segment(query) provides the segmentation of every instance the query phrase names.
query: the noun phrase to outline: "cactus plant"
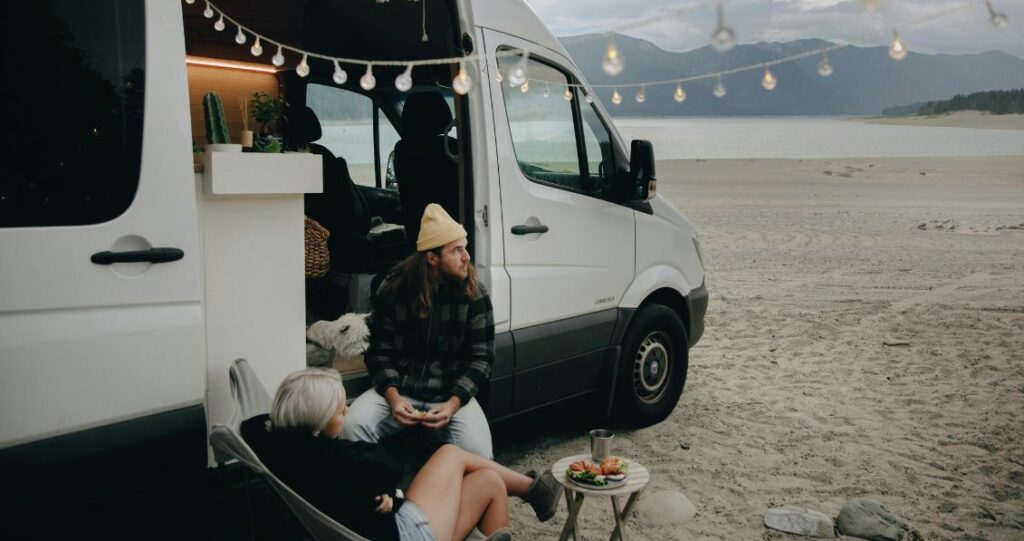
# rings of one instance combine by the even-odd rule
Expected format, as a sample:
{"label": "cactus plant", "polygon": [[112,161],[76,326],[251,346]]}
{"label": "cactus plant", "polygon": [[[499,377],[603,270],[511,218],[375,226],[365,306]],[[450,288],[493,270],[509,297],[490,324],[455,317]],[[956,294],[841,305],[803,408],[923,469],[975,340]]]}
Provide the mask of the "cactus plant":
{"label": "cactus plant", "polygon": [[230,140],[222,102],[219,96],[214,92],[208,92],[203,99],[203,106],[206,131],[207,144],[229,144]]}

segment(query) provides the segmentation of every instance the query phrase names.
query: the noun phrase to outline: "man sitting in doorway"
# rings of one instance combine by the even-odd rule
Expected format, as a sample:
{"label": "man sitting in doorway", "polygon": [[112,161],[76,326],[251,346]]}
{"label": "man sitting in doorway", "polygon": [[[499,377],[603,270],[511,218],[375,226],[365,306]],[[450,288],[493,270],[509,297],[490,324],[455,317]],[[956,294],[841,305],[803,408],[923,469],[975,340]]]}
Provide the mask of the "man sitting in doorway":
{"label": "man sitting in doorway", "polygon": [[442,439],[486,458],[492,458],[492,441],[487,419],[474,396],[489,377],[494,356],[494,327],[491,301],[482,283],[478,282],[467,249],[467,231],[453,220],[440,205],[431,203],[424,211],[414,253],[393,268],[379,287],[370,319],[370,347],[364,358],[374,385],[354,401],[341,437],[349,440],[373,442],[406,428],[418,425],[435,430]]}

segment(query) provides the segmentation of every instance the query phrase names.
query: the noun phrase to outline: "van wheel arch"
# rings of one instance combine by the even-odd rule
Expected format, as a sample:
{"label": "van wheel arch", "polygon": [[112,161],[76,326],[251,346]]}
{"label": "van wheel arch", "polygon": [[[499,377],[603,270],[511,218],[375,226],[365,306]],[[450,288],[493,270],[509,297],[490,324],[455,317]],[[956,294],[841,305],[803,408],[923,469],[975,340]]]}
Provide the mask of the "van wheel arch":
{"label": "van wheel arch", "polygon": [[689,308],[689,304],[684,296],[677,291],[666,287],[657,290],[649,294],[643,301],[638,308],[638,310],[646,305],[653,304],[658,304],[667,307],[675,312],[681,321],[688,337],[691,335]]}

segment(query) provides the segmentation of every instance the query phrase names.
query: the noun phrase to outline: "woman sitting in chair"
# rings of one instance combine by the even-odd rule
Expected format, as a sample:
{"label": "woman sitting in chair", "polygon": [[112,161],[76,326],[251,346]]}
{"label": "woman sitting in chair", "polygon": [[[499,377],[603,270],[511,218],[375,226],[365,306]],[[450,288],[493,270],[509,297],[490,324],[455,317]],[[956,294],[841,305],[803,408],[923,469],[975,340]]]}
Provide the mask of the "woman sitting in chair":
{"label": "woman sitting in chair", "polygon": [[289,374],[277,389],[268,422],[266,415],[255,417],[241,424],[242,435],[271,472],[310,503],[340,523],[369,539],[431,541],[463,540],[476,526],[491,540],[511,540],[507,495],[518,496],[529,502],[541,520],[547,520],[554,514],[561,491],[551,474],[519,473],[452,445],[444,445],[434,453],[413,480],[404,498],[395,488],[402,475],[402,468],[383,447],[376,444],[338,440],[347,412],[346,395],[338,373],[330,369],[310,368]]}

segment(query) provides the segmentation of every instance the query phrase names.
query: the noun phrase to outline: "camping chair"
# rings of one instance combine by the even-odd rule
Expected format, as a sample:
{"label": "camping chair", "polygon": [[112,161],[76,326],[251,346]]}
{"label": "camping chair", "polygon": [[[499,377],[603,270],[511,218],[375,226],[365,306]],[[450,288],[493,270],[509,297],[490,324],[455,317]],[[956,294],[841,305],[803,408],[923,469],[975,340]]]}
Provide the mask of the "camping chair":
{"label": "camping chair", "polygon": [[369,541],[338,523],[309,503],[292,490],[267,469],[241,436],[239,428],[242,421],[270,411],[271,398],[245,359],[236,359],[230,368],[230,385],[235,408],[229,426],[214,424],[211,429],[210,440],[219,464],[233,458],[263,477],[284,502],[287,507],[317,541],[335,540],[356,541]]}

